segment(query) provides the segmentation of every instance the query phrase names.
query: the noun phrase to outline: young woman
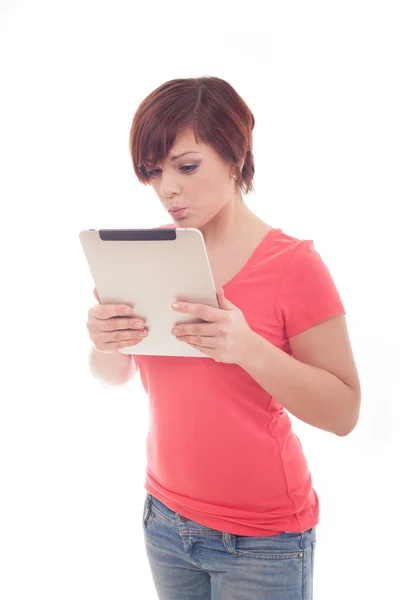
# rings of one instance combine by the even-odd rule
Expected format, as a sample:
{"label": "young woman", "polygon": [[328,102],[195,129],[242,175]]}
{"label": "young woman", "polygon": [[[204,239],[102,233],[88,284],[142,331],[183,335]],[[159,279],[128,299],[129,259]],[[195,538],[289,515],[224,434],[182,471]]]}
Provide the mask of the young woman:
{"label": "young woman", "polygon": [[94,346],[91,357],[92,372],[108,384],[125,383],[139,370],[150,404],[143,527],[146,550],[157,593],[161,600],[310,600],[312,596],[316,526],[319,520],[319,502],[299,439],[292,430],[289,412],[310,425],[341,436],[351,433],[359,418],[360,385],[346,326],[344,307],[329,271],[310,240],[297,239],[264,222],[247,208],[242,195],[251,191],[254,172],[252,133],[255,121],[247,105],[229,83],[216,77],[175,79],[160,86],[141,103],[133,119],[129,146],[135,172],[140,181],[151,186],[174,222],[165,226],[198,228],[203,234],[221,309],[182,302],[175,316],[186,313],[203,319],[204,323],[180,326],[172,334],[203,352],[206,358],[123,355],[116,350],[139,342],[147,332],[143,321],[135,331],[136,318],[115,319],[127,307],[96,304],[89,312],[88,328]]}

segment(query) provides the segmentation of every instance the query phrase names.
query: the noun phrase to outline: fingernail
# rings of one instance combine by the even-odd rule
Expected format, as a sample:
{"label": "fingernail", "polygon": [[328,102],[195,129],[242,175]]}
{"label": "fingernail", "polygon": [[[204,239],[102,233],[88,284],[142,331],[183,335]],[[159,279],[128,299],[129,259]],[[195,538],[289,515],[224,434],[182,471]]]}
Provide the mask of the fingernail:
{"label": "fingernail", "polygon": [[133,311],[134,310],[130,307],[125,308],[123,310],[123,314],[131,314]]}

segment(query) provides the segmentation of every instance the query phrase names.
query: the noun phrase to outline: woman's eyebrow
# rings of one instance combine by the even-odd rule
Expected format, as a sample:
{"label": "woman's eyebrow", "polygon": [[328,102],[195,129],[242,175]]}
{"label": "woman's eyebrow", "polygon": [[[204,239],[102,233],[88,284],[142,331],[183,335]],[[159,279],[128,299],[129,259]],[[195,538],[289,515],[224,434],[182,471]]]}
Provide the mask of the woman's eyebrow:
{"label": "woman's eyebrow", "polygon": [[[193,153],[197,153],[200,154],[200,152],[198,151],[187,151],[183,153],[175,156],[173,156],[171,157],[171,161],[177,160],[179,158],[187,154]],[[143,166],[146,168],[150,168],[151,162],[150,160],[145,162],[144,161]]]}
{"label": "woman's eyebrow", "polygon": [[199,153],[199,151],[188,151],[181,154],[174,156],[171,157],[171,161],[173,161],[187,154],[192,153]]}

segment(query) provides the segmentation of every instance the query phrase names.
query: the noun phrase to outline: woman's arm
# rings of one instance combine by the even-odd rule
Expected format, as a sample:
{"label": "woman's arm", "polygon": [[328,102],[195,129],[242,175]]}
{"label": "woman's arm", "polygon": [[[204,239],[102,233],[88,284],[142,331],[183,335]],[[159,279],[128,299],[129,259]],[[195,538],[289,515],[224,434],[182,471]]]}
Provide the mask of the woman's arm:
{"label": "woman's arm", "polygon": [[240,366],[244,369],[270,394],[285,408],[296,417],[309,424],[340,436],[348,435],[356,426],[359,416],[361,397],[360,383],[349,339],[345,316],[341,314],[322,322],[289,339],[293,356],[289,355],[254,332],[249,344],[249,351]]}
{"label": "woman's arm", "polygon": [[133,355],[121,353],[117,351],[113,353],[104,353],[99,351],[93,346],[91,349],[89,357],[89,366],[94,377],[99,380],[103,387],[119,386],[128,382],[137,372],[137,364]]}

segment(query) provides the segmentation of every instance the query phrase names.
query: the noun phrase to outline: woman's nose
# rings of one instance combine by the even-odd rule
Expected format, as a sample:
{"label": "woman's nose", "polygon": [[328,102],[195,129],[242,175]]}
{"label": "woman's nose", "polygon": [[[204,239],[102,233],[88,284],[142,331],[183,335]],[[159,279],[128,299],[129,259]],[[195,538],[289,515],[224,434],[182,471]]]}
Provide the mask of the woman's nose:
{"label": "woman's nose", "polygon": [[160,192],[164,197],[168,198],[179,191],[177,182],[175,181],[173,176],[169,176],[164,173],[161,175],[161,179]]}

